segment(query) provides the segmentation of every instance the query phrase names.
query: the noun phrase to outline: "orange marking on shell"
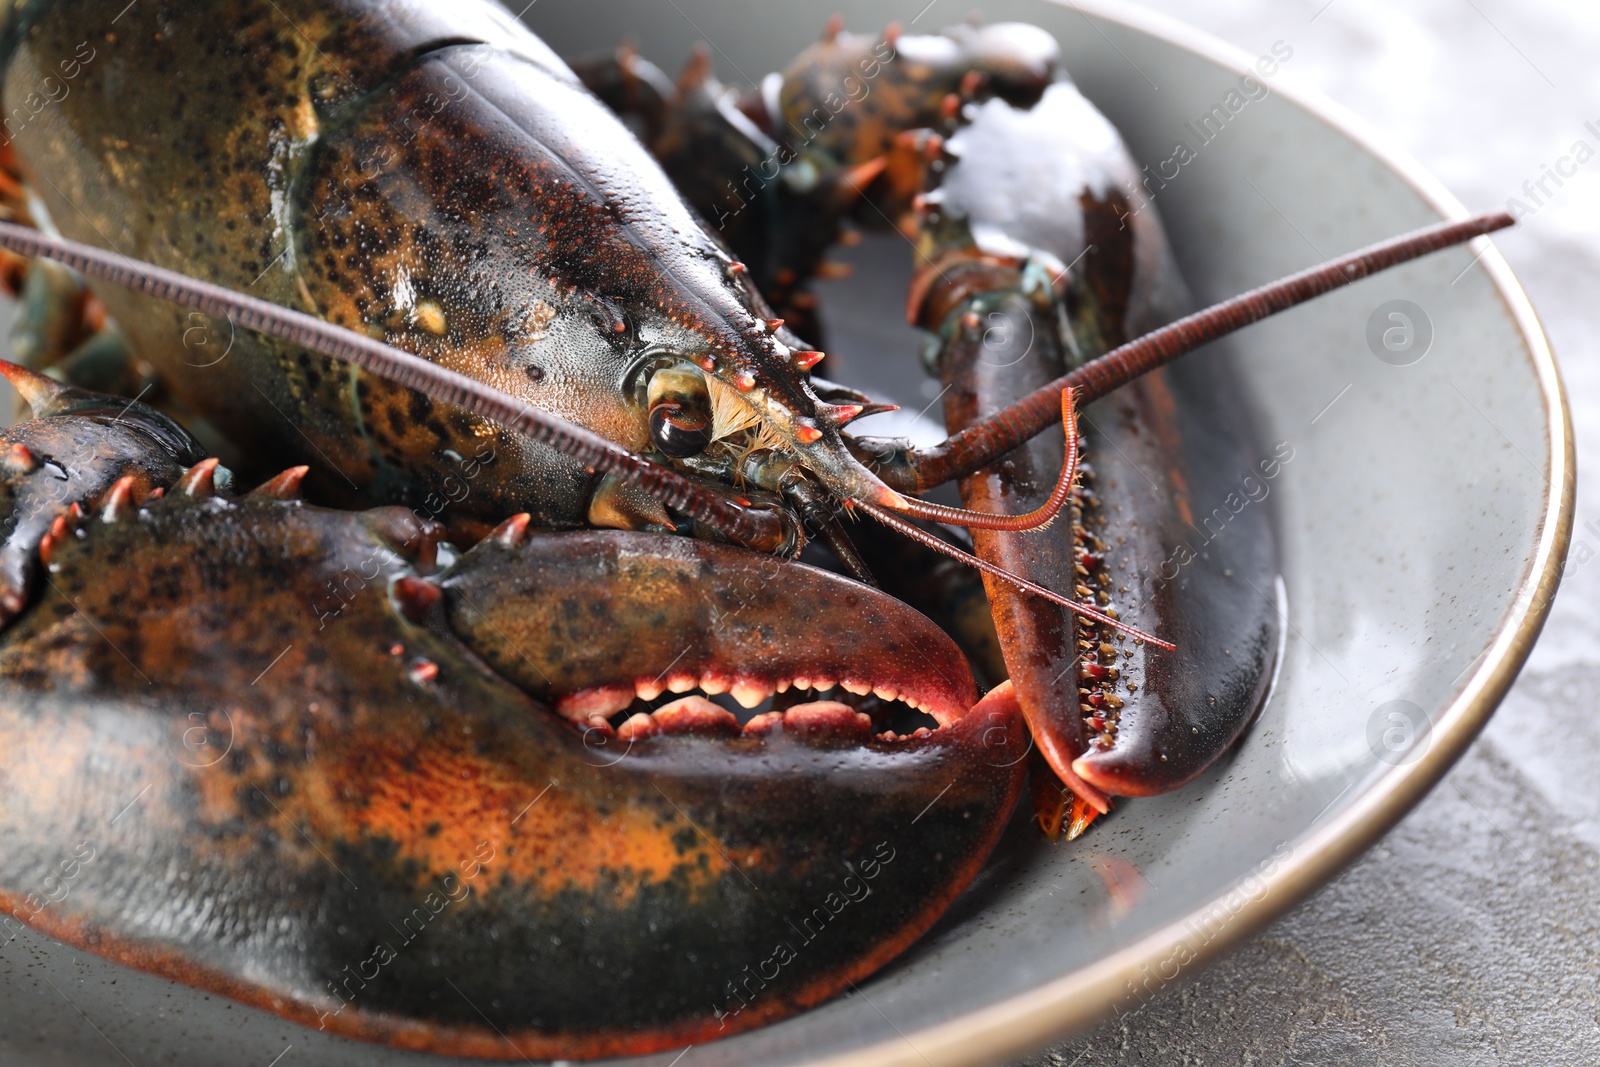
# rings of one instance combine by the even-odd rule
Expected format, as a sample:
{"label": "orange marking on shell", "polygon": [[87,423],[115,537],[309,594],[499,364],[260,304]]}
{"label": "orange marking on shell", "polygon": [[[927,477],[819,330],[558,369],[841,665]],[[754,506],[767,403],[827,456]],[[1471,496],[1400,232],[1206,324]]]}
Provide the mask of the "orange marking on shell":
{"label": "orange marking on shell", "polygon": [[134,512],[133,495],[133,488],[136,479],[134,475],[127,475],[117,481],[105,496],[101,516],[102,521],[110,523],[125,519]]}
{"label": "orange marking on shell", "polygon": [[23,474],[30,473],[39,467],[40,463],[37,458],[27,446],[21,443],[15,443],[7,454],[4,461],[5,468],[14,473]]}
{"label": "orange marking on shell", "polygon": [[187,471],[179,480],[178,487],[189,496],[198,499],[208,499],[215,495],[214,476],[220,461],[215,457],[202,460]]}
{"label": "orange marking on shell", "polygon": [[520,513],[507,519],[494,528],[488,538],[504,548],[513,548],[525,542],[529,525],[531,521],[531,515],[527,513]]}
{"label": "orange marking on shell", "polygon": [[304,465],[289,468],[256,488],[250,495],[285,500],[296,500],[300,498],[302,484],[310,469]]}

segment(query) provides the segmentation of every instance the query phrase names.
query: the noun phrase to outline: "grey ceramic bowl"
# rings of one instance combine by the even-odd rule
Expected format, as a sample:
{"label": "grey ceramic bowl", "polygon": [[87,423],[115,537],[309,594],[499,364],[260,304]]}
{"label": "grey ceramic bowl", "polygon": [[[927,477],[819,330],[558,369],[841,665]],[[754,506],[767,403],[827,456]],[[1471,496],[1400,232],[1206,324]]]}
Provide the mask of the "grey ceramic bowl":
{"label": "grey ceramic bowl", "polygon": [[[1408,810],[1444,773],[1485,722],[1526,656],[1546,613],[1570,530],[1573,478],[1571,430],[1556,368],[1531,307],[1497,252],[1484,241],[1365,282],[1242,334],[1206,357],[1236,360],[1263,442],[1286,442],[1295,452],[1267,501],[1281,534],[1287,641],[1273,694],[1238,750],[1216,770],[1174,796],[1127,802],[1077,845],[1052,845],[1014,834],[975,887],[928,937],[856,992],[789,1021],[723,1042],[630,1062],[693,1067],[758,1063],[925,1066],[986,1063],[1024,1052],[1112,1012],[1125,1012],[1251,933],[1332,876]],[[1261,85],[1157,197],[1191,288],[1208,302],[1372,241],[1464,211],[1435,181],[1327,103],[1292,87],[1293,57]],[[377,1065],[439,1061],[331,1038],[28,935],[0,952],[0,1061],[19,1064],[136,1063]],[[1225,101],[1258,59],[1135,9],[1099,3],[986,5],[989,18],[1028,18],[1062,40],[1072,74],[1148,164],[1169,159],[1178,140],[1198,145],[1191,124]],[[524,16],[565,55],[608,48],[625,36],[666,65],[706,38],[725,77],[751,80],[781,64],[819,31],[824,11],[721,0],[542,0]],[[918,408],[913,338],[897,325],[909,255],[879,244],[858,281],[829,292],[840,351]],[[855,29],[898,21],[928,31],[967,9],[862,1],[837,5]],[[1400,355],[1381,346],[1390,301],[1420,307],[1432,339]],[[1375,315],[1383,360],[1368,345]]]}

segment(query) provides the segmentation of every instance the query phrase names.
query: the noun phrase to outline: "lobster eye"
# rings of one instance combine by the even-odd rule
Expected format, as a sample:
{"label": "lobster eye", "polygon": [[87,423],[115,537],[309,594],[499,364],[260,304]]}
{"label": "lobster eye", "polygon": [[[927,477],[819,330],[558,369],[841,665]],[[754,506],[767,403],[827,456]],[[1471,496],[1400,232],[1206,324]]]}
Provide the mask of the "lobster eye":
{"label": "lobster eye", "polygon": [[712,441],[713,419],[709,391],[700,369],[683,363],[658,370],[651,378],[648,391],[649,430],[655,446],[668,456],[683,458],[701,453]]}

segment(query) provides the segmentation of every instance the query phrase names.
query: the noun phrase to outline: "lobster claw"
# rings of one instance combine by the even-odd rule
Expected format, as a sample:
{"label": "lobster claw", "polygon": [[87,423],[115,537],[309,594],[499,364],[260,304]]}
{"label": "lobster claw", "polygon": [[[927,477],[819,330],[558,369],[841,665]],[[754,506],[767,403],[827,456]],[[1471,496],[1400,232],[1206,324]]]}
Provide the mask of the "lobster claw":
{"label": "lobster claw", "polygon": [[[35,927],[88,950],[342,1034],[447,1054],[573,1058],[637,1053],[711,1039],[801,1010],[864,977],[923,933],[980,867],[1014,806],[1028,746],[1008,686],[979,701],[959,653],[928,620],[869,587],[730,547],[613,531],[529,537],[510,528],[428,580],[392,548],[392,514],[331,512],[260,495],[234,501],[172,493],[122,523],[91,518],[54,553],[52,582],[0,642],[0,904]],[[574,728],[514,680],[557,700],[575,687],[611,686],[693,673],[713,691],[723,676],[761,686],[832,679],[882,691],[765,713],[763,729],[673,730],[671,722],[628,741],[602,727]],[[916,702],[939,728],[906,732],[884,716],[892,690]]]}
{"label": "lobster claw", "polygon": [[[1170,651],[1076,619],[1064,609],[986,580],[1006,665],[1040,752],[1063,783],[1090,809],[1104,814],[1113,795],[1149,795],[1178,788],[1224,756],[1260,706],[1277,652],[1276,553],[1264,498],[1284,459],[1256,450],[1227,368],[1187,362],[1141,378],[1084,410],[1084,481],[1057,528],[1020,537],[975,530],[976,554],[1023,577],[1118,614],[1121,622],[1178,646]],[[945,213],[1032,250],[1026,264],[967,245],[948,248],[937,272],[928,272],[916,305],[925,326],[950,325],[938,366],[945,377],[946,425],[959,430],[1059,378],[1070,350],[1106,351],[1153,328],[1183,300],[1181,282],[1154,209],[1134,211],[1120,190],[1136,167],[1119,149],[1104,153],[1093,138],[1113,133],[1069,83],[1056,83],[1028,110],[991,99],[951,141],[962,153],[941,182]],[[1030,510],[1045,500],[1063,462],[1062,436],[1043,433],[960,484],[970,509],[1013,514]],[[1039,192],[1017,160],[1072,177]],[[1064,337],[1054,303],[1071,294],[1072,338]],[[978,330],[974,294],[980,294],[992,328]],[[1054,262],[1047,286],[1034,276],[1039,265]],[[1059,230],[1025,220],[1061,221]]]}
{"label": "lobster claw", "polygon": [[[997,582],[986,582],[1009,672],[1038,748],[1060,779],[1095,810],[1106,812],[1114,795],[1153,795],[1181,787],[1217,761],[1235,742],[1260,706],[1277,652],[1276,556],[1263,498],[1282,463],[1270,456],[1255,471],[1251,448],[1230,429],[1243,421],[1217,418],[1237,405],[1223,371],[1185,365],[1152,375],[1092,405],[1083,416],[1093,466],[1063,528],[1026,538],[975,531],[976,550],[991,561],[1047,587],[1070,589],[1100,608],[1112,607],[1124,622],[1178,645],[1169,651],[1075,619],[1066,610]],[[944,355],[953,426],[965,425],[978,410],[993,410],[1055,376],[1036,308],[1015,296],[999,307],[1036,352],[1029,361],[958,338]],[[1063,458],[1060,438],[1044,434],[1009,455],[1004,471],[993,467],[961,482],[967,507],[1011,512],[1027,510],[1043,499]]]}

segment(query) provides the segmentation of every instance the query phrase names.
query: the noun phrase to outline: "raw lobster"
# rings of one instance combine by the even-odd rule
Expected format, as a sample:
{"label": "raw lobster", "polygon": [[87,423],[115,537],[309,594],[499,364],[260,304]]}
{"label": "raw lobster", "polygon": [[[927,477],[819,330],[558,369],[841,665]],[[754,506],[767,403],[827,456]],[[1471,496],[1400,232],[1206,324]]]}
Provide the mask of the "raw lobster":
{"label": "raw lobster", "polygon": [[[7,124],[6,211],[0,243],[97,278],[94,294],[45,260],[7,264],[26,299],[19,353],[36,367],[6,370],[34,412],[3,435],[0,666],[0,897],[10,915],[94,951],[339,1032],[413,1048],[491,1056],[601,1056],[703,1040],[802,1010],[875,970],[927,929],[982,864],[1022,789],[1029,720],[1054,769],[1086,800],[1186,781],[1224,750],[1253,710],[1266,659],[1237,664],[1220,720],[1153,667],[1120,728],[1142,746],[1130,771],[1081,773],[1093,717],[1050,709],[1034,678],[1086,637],[1032,647],[1026,625],[1000,625],[1009,681],[980,696],[962,651],[932,620],[868,583],[882,545],[858,551],[840,519],[865,512],[931,550],[962,556],[929,522],[1003,531],[976,546],[997,604],[1018,619],[1039,599],[1098,627],[1144,640],[1073,580],[1096,522],[1157,522],[1113,567],[1136,569],[1160,544],[1171,498],[1090,501],[1042,455],[1038,487],[979,473],[1062,417],[1075,455],[1074,409],[1056,374],[1101,393],[1221,332],[1378,268],[1498,227],[1499,218],[1458,224],[1358,256],[1076,366],[1155,322],[1128,317],[1129,261],[1105,260],[1030,286],[1032,253],[1007,260],[941,231],[930,171],[988,181],[917,130],[985,129],[984,113],[1038,115],[1065,85],[1037,31],[972,32],[920,67],[884,54],[903,107],[862,112],[861,137],[812,146],[823,180],[750,223],[732,251],[711,234],[632,133],[536,38],[491,3],[231,1],[206,7],[63,0],[9,7],[0,26]],[[823,357],[771,311],[766,295],[806,313],[804,281],[842,218],[868,204],[908,223],[971,287],[919,286],[913,310],[941,334],[945,374],[971,375],[967,303],[988,300],[1046,338],[1038,365],[959,395],[955,416],[988,414],[936,451],[846,435],[871,401],[808,374]],[[1142,622],[1186,644],[1202,672],[1217,666],[1192,619],[1221,619],[1271,645],[1257,601],[1209,601],[1213,579],[1184,578]],[[1209,431],[1182,389],[1175,412],[1144,401],[1153,452],[1196,479],[1238,443]],[[921,594],[974,655],[985,640],[966,593]],[[1032,508],[1024,518],[927,504],[911,494],[964,475],[969,502]],[[1078,495],[1042,566],[1007,553]],[[641,128],[699,145],[676,106],[644,108]],[[746,137],[765,120],[708,90],[713,116]],[[634,92],[636,64],[585,69],[601,93]],[[1194,721],[1207,736],[1162,771],[1171,732]],[[792,561],[812,537],[856,580]],[[45,378],[144,391],[166,411]],[[1107,224],[1068,187],[1047,205]],[[793,78],[771,107],[807,107],[806,80]],[[911,598],[916,577],[876,575]],[[1173,451],[1172,426],[1201,446]],[[1072,348],[1085,323],[1100,340]]]}

